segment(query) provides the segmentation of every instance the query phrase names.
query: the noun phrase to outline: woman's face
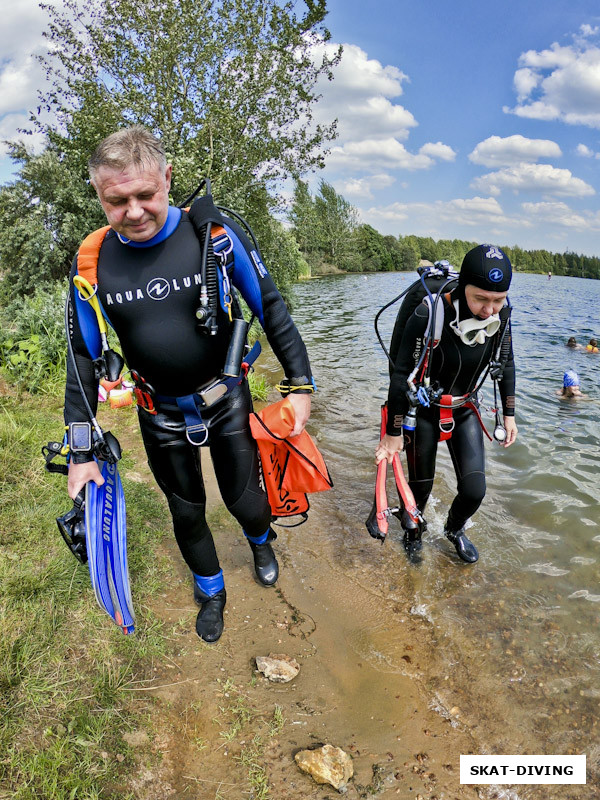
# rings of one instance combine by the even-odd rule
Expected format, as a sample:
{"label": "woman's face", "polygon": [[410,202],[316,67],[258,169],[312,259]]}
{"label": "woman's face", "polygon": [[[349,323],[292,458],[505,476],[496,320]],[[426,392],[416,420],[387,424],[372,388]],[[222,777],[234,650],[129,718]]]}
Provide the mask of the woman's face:
{"label": "woman's face", "polygon": [[505,302],[508,292],[494,292],[481,289],[471,284],[465,285],[465,298],[469,309],[474,316],[480,319],[486,319],[494,314],[498,314]]}

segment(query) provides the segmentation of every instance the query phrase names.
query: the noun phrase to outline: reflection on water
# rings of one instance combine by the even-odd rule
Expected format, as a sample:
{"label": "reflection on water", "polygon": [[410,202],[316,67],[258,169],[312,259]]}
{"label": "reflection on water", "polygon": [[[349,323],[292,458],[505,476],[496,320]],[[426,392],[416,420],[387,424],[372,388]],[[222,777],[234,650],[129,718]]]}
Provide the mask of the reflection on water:
{"label": "reflection on water", "polygon": [[[374,312],[414,280],[414,274],[392,274],[331,276],[304,283],[296,287],[294,316],[309,350],[318,387],[311,426],[327,459],[336,489],[314,500],[341,522],[322,534],[335,540],[341,569],[348,574],[360,567],[388,596],[409,599],[410,615],[427,623],[436,646],[423,678],[441,704],[460,705],[462,720],[473,727],[483,751],[545,753],[588,752],[588,768],[598,766],[596,721],[600,681],[600,560],[598,459],[600,399],[598,384],[600,356],[566,349],[565,342],[573,334],[584,344],[597,330],[600,281],[515,274],[512,290],[514,346],[517,365],[517,443],[508,450],[486,442],[488,493],[481,510],[474,517],[471,535],[482,555],[475,568],[461,563],[442,534],[443,522],[456,485],[447,449],[440,445],[436,483],[426,514],[429,524],[422,565],[408,566],[402,549],[400,525],[393,519],[384,549],[367,535],[364,523],[372,502],[374,478],[373,453],[378,436],[380,404],[385,400],[388,380],[387,365],[373,332]],[[350,645],[382,670],[411,669],[394,648],[396,618],[374,621],[366,638],[357,630]],[[588,400],[564,402],[556,394],[566,368],[576,369]],[[393,309],[380,320],[384,341],[389,341],[395,315]],[[519,798],[537,797],[535,787],[520,787]],[[485,387],[483,405],[492,405],[491,385]],[[489,425],[494,424],[491,412],[483,415]],[[364,557],[346,555],[360,550]]]}

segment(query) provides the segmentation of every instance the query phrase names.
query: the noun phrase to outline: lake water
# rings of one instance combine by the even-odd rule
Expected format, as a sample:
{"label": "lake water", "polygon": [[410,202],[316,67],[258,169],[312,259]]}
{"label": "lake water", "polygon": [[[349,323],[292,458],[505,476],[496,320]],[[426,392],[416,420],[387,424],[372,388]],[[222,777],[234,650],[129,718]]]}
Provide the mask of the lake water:
{"label": "lake water", "polygon": [[[599,478],[600,356],[565,348],[566,339],[574,334],[581,343],[600,333],[600,281],[516,274],[511,288],[514,346],[517,371],[517,442],[507,450],[486,441],[488,493],[468,532],[481,553],[476,566],[461,563],[442,533],[446,512],[455,492],[455,478],[445,445],[440,445],[436,483],[426,514],[430,529],[425,536],[423,563],[410,566],[402,549],[400,524],[392,518],[388,539],[383,546],[368,536],[364,524],[372,503],[375,473],[373,456],[379,429],[379,409],[387,394],[387,363],[374,335],[373,320],[376,311],[415,279],[414,273],[330,276],[296,286],[294,317],[308,347],[318,388],[310,427],[327,459],[336,489],[312,500],[337,521],[325,537],[343,537],[346,546],[365,553],[363,567],[373,581],[378,574],[389,599],[407,602],[412,616],[422,621],[432,646],[428,666],[418,674],[443,714],[453,705],[460,708],[460,722],[472,728],[480,753],[585,753],[596,780],[600,761],[597,720],[600,695],[600,483]],[[394,648],[394,620],[382,615],[378,629],[356,637],[351,646],[380,670],[411,671]],[[563,401],[556,395],[567,367],[578,371],[587,401]],[[396,314],[394,308],[383,315],[380,327],[388,343]],[[577,786],[554,796],[591,797],[589,784],[584,795],[577,794]],[[534,787],[519,787],[520,798],[539,797]],[[492,406],[491,382],[485,382],[483,404]],[[484,421],[493,429],[493,414],[483,413]],[[388,490],[392,504],[396,497],[390,482]]]}

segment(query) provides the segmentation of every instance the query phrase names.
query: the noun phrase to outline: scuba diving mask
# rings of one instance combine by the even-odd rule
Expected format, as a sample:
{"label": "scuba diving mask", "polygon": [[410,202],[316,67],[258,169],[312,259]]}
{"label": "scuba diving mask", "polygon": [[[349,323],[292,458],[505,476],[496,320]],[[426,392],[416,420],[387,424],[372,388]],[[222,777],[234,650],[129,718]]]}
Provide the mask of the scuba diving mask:
{"label": "scuba diving mask", "polygon": [[484,320],[472,317],[459,321],[459,316],[458,303],[456,300],[455,304],[456,312],[456,319],[450,323],[450,327],[460,338],[462,342],[470,346],[477,344],[484,344],[486,339],[495,335],[499,330],[501,323],[499,315],[495,314]]}

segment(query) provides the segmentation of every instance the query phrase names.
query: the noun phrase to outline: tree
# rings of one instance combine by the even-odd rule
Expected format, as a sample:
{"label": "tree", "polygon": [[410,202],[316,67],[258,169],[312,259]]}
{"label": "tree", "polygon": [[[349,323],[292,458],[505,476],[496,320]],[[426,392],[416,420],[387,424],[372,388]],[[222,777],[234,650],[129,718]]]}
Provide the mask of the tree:
{"label": "tree", "polygon": [[356,249],[360,264],[361,271],[369,272],[384,271],[392,271],[394,267],[390,251],[386,245],[384,237],[370,225],[364,224],[359,226],[355,233]]}
{"label": "tree", "polygon": [[[297,13],[298,2],[271,0],[159,0],[67,0],[61,9],[47,4],[49,54],[43,61],[50,84],[31,119],[33,128],[46,135],[48,160],[60,166],[74,183],[85,185],[87,157],[101,138],[120,127],[140,123],[162,138],[174,168],[173,197],[177,203],[194,189],[202,175],[211,178],[215,199],[245,214],[252,224],[265,220],[275,204],[272,188],[280,178],[323,166],[323,148],[335,135],[335,124],[324,126],[313,124],[316,82],[321,75],[329,76],[341,53],[315,63],[313,46],[331,38],[322,23],[326,14],[326,0],[308,0]],[[41,201],[56,219],[72,210],[51,184],[28,181],[27,172],[39,170],[38,158],[23,150],[12,151],[22,165],[19,191],[31,199],[22,212],[29,217]],[[74,238],[78,241],[88,232],[87,220],[100,214],[91,188],[75,192],[80,205],[81,224],[75,224]],[[67,270],[74,250],[68,252],[47,215],[46,220],[64,274]],[[35,274],[43,262],[21,259],[20,266]],[[4,217],[0,229],[7,229]]]}
{"label": "tree", "polygon": [[403,238],[399,238],[398,246],[400,255],[400,262],[397,269],[403,271],[415,271],[419,263],[420,257],[419,251],[416,248],[414,237],[408,236]]}
{"label": "tree", "polygon": [[321,179],[319,187],[319,192],[315,199],[315,209],[317,217],[317,229],[319,245],[323,252],[325,259],[334,266],[342,270],[357,271],[361,268],[356,253],[353,235],[358,223],[358,213],[355,207],[337,193],[331,184]]}
{"label": "tree", "polygon": [[300,250],[311,267],[316,266],[317,256],[319,245],[317,230],[318,226],[318,218],[314,200],[310,193],[307,183],[297,178],[295,184],[293,202],[288,218],[292,226],[292,231]]}

